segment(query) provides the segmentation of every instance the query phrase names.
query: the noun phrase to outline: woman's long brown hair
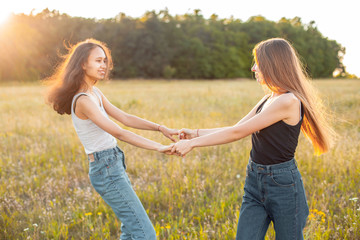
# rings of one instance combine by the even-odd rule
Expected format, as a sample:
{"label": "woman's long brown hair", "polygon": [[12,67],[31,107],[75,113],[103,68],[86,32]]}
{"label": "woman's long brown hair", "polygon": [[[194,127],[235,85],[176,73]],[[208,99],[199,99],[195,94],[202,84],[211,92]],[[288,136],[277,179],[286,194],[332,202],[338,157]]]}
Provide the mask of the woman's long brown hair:
{"label": "woman's long brown hair", "polygon": [[301,63],[295,50],[287,40],[280,38],[274,38],[258,43],[253,50],[253,54],[257,65],[264,78],[264,83],[272,92],[281,93],[289,91],[293,93],[302,103],[304,108],[304,119],[301,128],[302,132],[310,139],[314,147],[315,153],[319,155],[322,153],[327,152],[332,144],[335,135],[326,116],[326,112],[323,104],[314,88],[311,84],[302,64]]}
{"label": "woman's long brown hair", "polygon": [[71,114],[71,105],[74,95],[83,87],[87,86],[84,79],[85,73],[83,69],[83,66],[88,60],[90,53],[94,48],[99,47],[104,51],[107,59],[106,64],[107,65],[105,78],[107,78],[112,67],[112,58],[109,50],[104,43],[94,39],[87,39],[87,40],[80,42],[75,45],[70,47],[67,55],[63,56],[64,60],[59,66],[54,74],[45,81],[51,85],[47,93],[46,100],[54,109],[54,110],[60,114]]}

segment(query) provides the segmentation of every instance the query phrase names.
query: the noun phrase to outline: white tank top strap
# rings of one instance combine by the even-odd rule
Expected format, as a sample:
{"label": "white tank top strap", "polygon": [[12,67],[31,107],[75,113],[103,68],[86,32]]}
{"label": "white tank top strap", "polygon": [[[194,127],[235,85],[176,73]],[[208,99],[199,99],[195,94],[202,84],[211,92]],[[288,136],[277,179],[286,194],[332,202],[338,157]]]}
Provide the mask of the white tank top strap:
{"label": "white tank top strap", "polygon": [[102,97],[98,89],[99,88],[93,87],[93,90],[95,94],[96,94],[99,99],[101,107],[103,107]]}
{"label": "white tank top strap", "polygon": [[74,96],[72,100],[71,109],[71,113],[74,113],[74,104],[76,100],[77,100],[79,96],[84,95],[89,96],[87,93],[81,92],[75,95]]}

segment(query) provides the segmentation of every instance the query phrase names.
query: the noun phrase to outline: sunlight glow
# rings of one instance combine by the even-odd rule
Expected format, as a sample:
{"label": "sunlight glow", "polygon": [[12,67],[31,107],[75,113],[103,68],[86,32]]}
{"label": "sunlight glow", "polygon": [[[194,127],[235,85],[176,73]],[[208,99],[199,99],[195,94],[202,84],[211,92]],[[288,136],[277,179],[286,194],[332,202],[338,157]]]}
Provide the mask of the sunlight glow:
{"label": "sunlight glow", "polygon": [[7,11],[7,9],[0,9],[0,25],[1,25],[6,22],[9,17],[10,17],[11,13],[10,11]]}

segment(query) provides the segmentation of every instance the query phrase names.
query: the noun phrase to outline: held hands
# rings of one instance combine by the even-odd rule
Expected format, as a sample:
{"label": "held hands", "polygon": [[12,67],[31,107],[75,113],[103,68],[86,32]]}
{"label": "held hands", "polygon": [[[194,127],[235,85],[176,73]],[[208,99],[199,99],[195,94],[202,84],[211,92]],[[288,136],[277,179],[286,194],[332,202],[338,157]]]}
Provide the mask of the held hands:
{"label": "held hands", "polygon": [[176,142],[176,140],[171,136],[176,135],[178,135],[180,140],[176,143],[171,144],[167,146],[162,145],[162,146],[157,149],[160,152],[169,155],[175,155],[183,157],[189,152],[193,149],[193,147],[190,140],[199,136],[198,130],[188,129],[184,128],[180,130],[170,129],[166,127],[161,125],[159,129],[164,135],[173,141]]}
{"label": "held hands", "polygon": [[171,153],[171,154],[175,154],[179,156],[185,157],[185,155],[193,149],[193,146],[191,144],[191,140],[187,140],[181,140],[172,146]]}
{"label": "held hands", "polygon": [[172,155],[171,151],[174,145],[174,143],[171,144],[166,146],[167,145],[161,145],[157,150],[158,152],[163,153],[168,155]]}
{"label": "held hands", "polygon": [[199,135],[198,131],[200,130],[196,130],[184,128],[180,130],[179,129],[178,134],[180,139],[191,139],[199,136]]}
{"label": "held hands", "polygon": [[174,144],[175,143],[166,146],[162,145],[157,149],[157,151],[168,155],[175,155],[183,157],[185,157],[185,155],[193,149],[193,148],[190,143],[190,140],[180,140],[180,141]]}
{"label": "held hands", "polygon": [[198,137],[199,137],[199,129],[196,130],[184,128],[180,130],[179,129],[178,135],[179,133],[179,137],[181,140],[174,145],[173,146],[171,152],[173,154],[175,154],[179,156],[186,157],[184,156],[194,148],[192,147],[190,139],[192,139]]}

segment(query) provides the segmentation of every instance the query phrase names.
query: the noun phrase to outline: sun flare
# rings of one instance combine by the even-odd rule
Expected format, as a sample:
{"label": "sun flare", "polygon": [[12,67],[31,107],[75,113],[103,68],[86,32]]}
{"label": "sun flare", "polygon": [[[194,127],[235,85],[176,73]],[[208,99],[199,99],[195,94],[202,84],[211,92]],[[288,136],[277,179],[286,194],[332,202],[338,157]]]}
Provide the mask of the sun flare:
{"label": "sun flare", "polygon": [[0,25],[1,25],[7,21],[11,14],[11,12],[10,11],[6,11],[6,9],[0,9]]}

